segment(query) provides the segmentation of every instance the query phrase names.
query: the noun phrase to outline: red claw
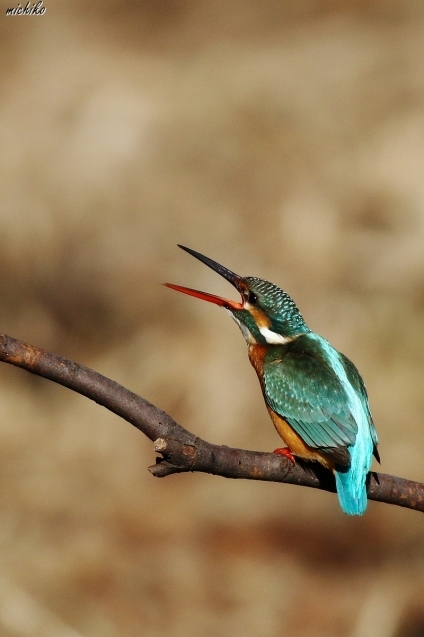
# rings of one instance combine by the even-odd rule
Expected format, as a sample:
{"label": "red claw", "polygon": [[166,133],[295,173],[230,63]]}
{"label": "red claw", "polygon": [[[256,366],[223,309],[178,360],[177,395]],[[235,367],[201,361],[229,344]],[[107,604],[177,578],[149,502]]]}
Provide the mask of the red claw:
{"label": "red claw", "polygon": [[274,454],[277,454],[282,455],[286,457],[294,464],[295,464],[295,459],[293,455],[288,447],[284,447],[286,448],[278,448],[273,451]]}

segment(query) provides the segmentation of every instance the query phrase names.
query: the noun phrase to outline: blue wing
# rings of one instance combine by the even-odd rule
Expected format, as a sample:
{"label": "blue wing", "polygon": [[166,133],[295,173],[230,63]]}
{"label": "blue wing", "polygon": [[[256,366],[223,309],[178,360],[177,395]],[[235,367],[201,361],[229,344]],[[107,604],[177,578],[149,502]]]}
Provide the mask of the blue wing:
{"label": "blue wing", "polygon": [[354,388],[360,396],[364,411],[366,412],[371,437],[373,442],[374,448],[373,452],[376,459],[380,462],[377,446],[379,442],[377,433],[372,418],[369,406],[367,391],[363,380],[354,364],[345,355],[340,354],[344,366],[349,380]]}
{"label": "blue wing", "polygon": [[[373,442],[377,445],[377,439],[371,418],[363,382],[353,363],[340,355],[325,341],[326,347],[322,347],[317,337],[310,335],[304,335],[265,358],[263,379],[265,399],[268,405],[277,413],[282,416],[308,446],[324,451],[338,463],[343,466],[349,465],[350,459],[349,447],[355,443],[358,427],[351,409],[351,405],[345,385],[348,379],[355,391],[360,391],[361,402],[370,422],[371,434],[374,432]],[[341,375],[337,374],[328,353],[333,357],[337,356],[339,365],[343,366],[345,372]]]}

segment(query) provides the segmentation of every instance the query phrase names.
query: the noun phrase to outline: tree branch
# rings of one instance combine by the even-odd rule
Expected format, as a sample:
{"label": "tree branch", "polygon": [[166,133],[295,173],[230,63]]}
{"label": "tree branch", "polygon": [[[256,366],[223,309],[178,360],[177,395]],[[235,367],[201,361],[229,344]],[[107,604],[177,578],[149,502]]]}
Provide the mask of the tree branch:
{"label": "tree branch", "polygon": [[[336,492],[333,475],[318,464],[303,462],[298,459],[294,465],[286,458],[276,454],[250,451],[211,444],[193,435],[178,424],[168,415],[144,399],[115,382],[86,367],[5,335],[0,335],[0,360],[16,366],[60,384],[81,394],[100,404],[129,422],[154,442],[155,451],[161,455],[149,469],[154,476],[161,477],[180,472],[197,471],[232,478],[240,478],[288,483]],[[371,472],[368,477],[368,499],[410,508],[424,512],[424,484],[384,474]]]}

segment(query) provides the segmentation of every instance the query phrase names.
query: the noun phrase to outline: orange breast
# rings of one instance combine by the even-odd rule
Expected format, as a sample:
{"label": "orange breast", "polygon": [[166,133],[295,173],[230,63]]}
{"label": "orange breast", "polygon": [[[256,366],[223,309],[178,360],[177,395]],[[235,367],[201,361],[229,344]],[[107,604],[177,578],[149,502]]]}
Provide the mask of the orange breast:
{"label": "orange breast", "polygon": [[262,387],[263,373],[263,362],[266,354],[268,350],[268,346],[258,345],[250,345],[248,351],[250,361],[256,372],[258,376]]}

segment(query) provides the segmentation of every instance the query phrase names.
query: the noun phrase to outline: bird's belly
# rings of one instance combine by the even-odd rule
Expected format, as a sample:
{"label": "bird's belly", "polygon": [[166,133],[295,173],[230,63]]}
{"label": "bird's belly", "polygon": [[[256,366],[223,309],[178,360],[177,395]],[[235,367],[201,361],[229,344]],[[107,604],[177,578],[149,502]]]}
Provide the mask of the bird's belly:
{"label": "bird's belly", "polygon": [[302,439],[286,421],[286,420],[277,414],[267,405],[267,408],[271,418],[278,433],[293,454],[294,455],[307,460],[317,461],[327,468],[334,469],[334,464],[328,456],[313,448],[306,444]]}

